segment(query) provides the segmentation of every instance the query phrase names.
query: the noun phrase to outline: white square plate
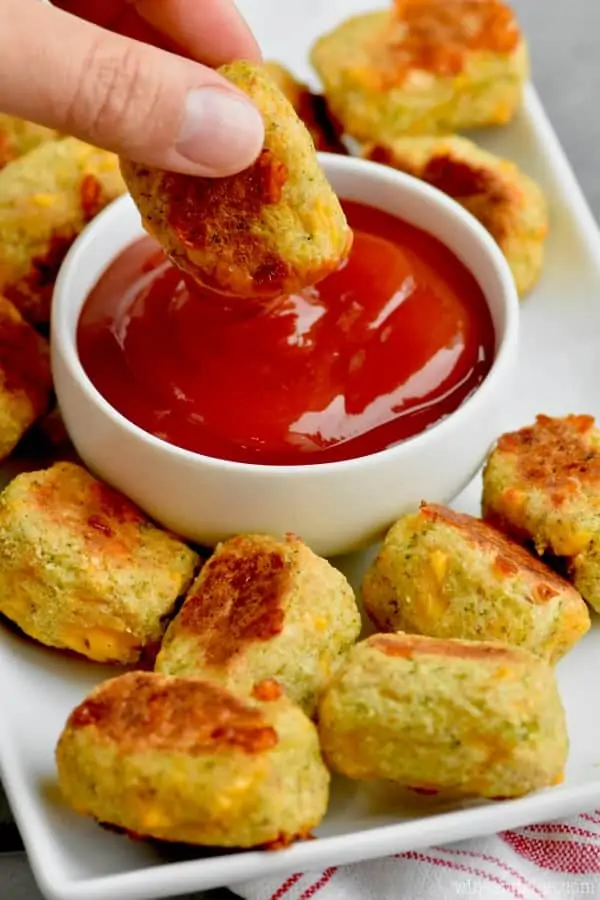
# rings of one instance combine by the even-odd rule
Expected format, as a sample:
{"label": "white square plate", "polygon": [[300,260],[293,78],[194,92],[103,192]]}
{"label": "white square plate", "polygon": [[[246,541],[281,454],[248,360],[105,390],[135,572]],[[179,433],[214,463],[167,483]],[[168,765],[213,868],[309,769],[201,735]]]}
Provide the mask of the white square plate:
{"label": "white square plate", "polygon": [[[54,783],[54,744],[69,712],[96,683],[115,671],[68,659],[32,644],[5,629],[0,629],[0,772],[38,882],[49,898],[60,900],[147,900],[278,873],[313,870],[533,823],[600,805],[600,694],[593,686],[600,656],[600,626],[597,620],[591,632],[559,666],[560,686],[567,710],[571,749],[565,784],[523,799],[501,803],[474,803],[452,808],[443,808],[433,799],[420,799],[399,814],[390,793],[340,780],[335,782],[330,811],[316,839],[277,853],[254,852],[215,854],[191,851],[184,856],[159,852],[155,847],[111,834],[61,806]],[[515,427],[528,423],[540,410],[552,414],[582,412],[600,415],[600,235],[571,170],[533,90],[529,88],[524,110],[509,127],[484,133],[477,138],[490,149],[515,160],[542,184],[550,201],[552,225],[544,277],[536,292],[523,305],[519,380],[509,413]],[[312,0],[282,5],[281,0],[238,0],[258,36],[266,56],[283,60],[303,78],[311,78],[305,54],[314,37],[348,14],[380,5],[376,0]],[[468,512],[478,512],[480,483],[474,483],[455,504]],[[341,565],[358,585],[365,557],[345,560]]]}

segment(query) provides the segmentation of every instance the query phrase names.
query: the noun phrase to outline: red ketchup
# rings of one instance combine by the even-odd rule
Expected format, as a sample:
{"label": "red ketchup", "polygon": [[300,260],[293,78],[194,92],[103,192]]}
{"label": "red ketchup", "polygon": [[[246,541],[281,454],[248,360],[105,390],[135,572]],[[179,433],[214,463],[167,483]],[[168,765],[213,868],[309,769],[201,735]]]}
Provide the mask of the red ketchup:
{"label": "red ketchup", "polygon": [[86,301],[78,326],[78,348],[83,368],[98,390],[115,409],[144,430],[176,446],[219,459],[270,465],[304,465],[356,458],[379,451],[423,431],[457,409],[484,380],[494,359],[494,328],[482,291],[466,267],[438,240],[411,225],[370,207],[348,202],[343,205],[356,236],[350,258],[321,283],[259,310],[243,302],[230,311],[186,281],[148,237],[131,245],[108,267]]}

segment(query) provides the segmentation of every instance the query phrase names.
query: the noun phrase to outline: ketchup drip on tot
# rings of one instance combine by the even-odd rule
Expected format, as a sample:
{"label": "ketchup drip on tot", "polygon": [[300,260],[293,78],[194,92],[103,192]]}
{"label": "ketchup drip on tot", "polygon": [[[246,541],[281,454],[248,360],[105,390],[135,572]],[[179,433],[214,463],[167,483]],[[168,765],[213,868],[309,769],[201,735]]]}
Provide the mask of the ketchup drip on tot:
{"label": "ketchup drip on tot", "polygon": [[383,449],[427,429],[460,406],[485,378],[494,358],[494,329],[482,291],[464,265],[436,239],[390,215],[349,201],[343,206],[355,234],[352,253],[339,270],[317,285],[262,308],[249,307],[244,301],[225,309],[215,297],[187,283],[149,237],[129,246],[108,268],[86,301],[78,327],[78,348],[83,367],[98,391],[124,416],[148,432],[176,446],[221,459],[272,465],[312,464],[359,457]]}

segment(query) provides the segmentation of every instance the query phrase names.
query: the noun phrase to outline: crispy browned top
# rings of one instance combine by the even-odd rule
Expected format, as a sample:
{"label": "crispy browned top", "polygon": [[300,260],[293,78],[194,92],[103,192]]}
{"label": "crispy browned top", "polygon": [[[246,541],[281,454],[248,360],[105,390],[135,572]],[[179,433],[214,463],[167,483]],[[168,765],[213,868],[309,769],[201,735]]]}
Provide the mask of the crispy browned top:
{"label": "crispy browned top", "polygon": [[502,54],[510,53],[518,46],[520,34],[513,12],[500,0],[395,0],[396,15],[406,26],[406,32],[394,47],[398,69],[401,73],[416,67],[442,75],[456,75],[463,70],[467,53],[471,51],[484,51]]}
{"label": "crispy browned top", "polygon": [[526,576],[534,583],[528,599],[536,603],[545,603],[560,593],[573,592],[572,586],[525,549],[491,525],[475,517],[454,511],[439,505],[422,503],[419,513],[425,520],[442,523],[457,530],[465,540],[487,552],[495,554],[493,566],[499,577],[509,577],[519,574]]}
{"label": "crispy browned top", "polygon": [[505,236],[508,223],[502,209],[515,204],[518,200],[517,188],[490,168],[454,158],[450,153],[439,153],[433,156],[422,166],[410,165],[409,161],[396,155],[391,147],[373,146],[365,153],[369,159],[405,171],[430,184],[453,198],[463,202],[471,200],[476,203],[475,209],[470,209],[498,241]]}
{"label": "crispy browned top", "polygon": [[261,701],[266,702],[277,700],[283,696],[284,690],[281,684],[274,679],[265,679],[254,686],[252,693],[255,698]]}
{"label": "crispy browned top", "polygon": [[454,197],[467,197],[478,194],[498,192],[497,179],[487,170],[481,167],[472,166],[462,161],[456,160],[448,154],[441,154],[433,157],[424,168],[421,177],[439,189]]}
{"label": "crispy browned top", "polygon": [[72,464],[60,463],[40,474],[30,487],[31,498],[37,509],[55,526],[67,528],[85,541],[90,551],[97,549],[108,555],[119,555],[128,556],[139,546],[141,539],[140,527],[146,520],[138,508],[125,496],[103,483],[98,481],[80,467]]}
{"label": "crispy browned top", "polygon": [[226,690],[197,678],[178,678],[138,671],[118,677],[106,682],[72,712],[67,724],[70,729],[94,728],[107,740],[118,744],[123,753],[154,751],[202,756],[236,749],[254,755],[268,751],[278,744],[277,733],[257,708],[245,703]]}
{"label": "crispy browned top", "polygon": [[267,641],[282,632],[285,616],[283,602],[290,586],[292,573],[282,544],[245,536],[240,536],[225,543],[205,565],[182,609],[179,618],[182,629],[193,634],[204,650],[206,662],[214,666],[226,666],[236,654],[243,652],[247,645],[260,641]]}
{"label": "crispy browned top", "polygon": [[434,157],[427,163],[419,177],[450,196],[465,203],[471,200],[476,204],[471,210],[498,241],[505,237],[508,224],[506,210],[512,206],[518,204],[519,198],[517,187],[492,169],[455,159],[449,154],[441,154]]}
{"label": "crispy browned top", "polygon": [[410,659],[417,656],[434,656],[480,660],[499,661],[503,660],[508,661],[520,660],[520,655],[511,648],[476,642],[471,642],[436,639],[415,635],[406,635],[402,634],[390,635],[377,634],[367,639],[368,644],[375,649],[389,656]]}
{"label": "crispy browned top", "polygon": [[559,507],[582,490],[600,490],[600,449],[592,444],[591,438],[595,428],[594,417],[586,415],[570,415],[564,418],[554,418],[539,414],[534,425],[500,437],[496,452],[514,457],[518,476],[527,488],[543,490],[547,492],[554,506]]}
{"label": "crispy browned top", "polygon": [[[225,178],[200,178],[171,173],[163,181],[168,203],[167,221],[185,247],[202,251],[211,250],[218,254],[221,246],[234,253],[232,264],[243,273],[249,273],[258,291],[267,284],[271,289],[278,284],[283,285],[289,273],[289,265],[280,257],[265,247],[261,239],[250,231],[250,222],[258,217],[263,206],[275,204],[281,200],[283,188],[288,178],[287,167],[269,150],[264,149],[254,164],[239,174]],[[218,290],[219,284],[204,272],[202,281],[209,288]]]}
{"label": "crispy browned top", "polygon": [[47,403],[52,383],[50,371],[50,361],[48,349],[43,340],[21,316],[11,302],[0,295],[0,371],[2,375],[3,389],[9,392],[22,392],[27,395],[35,409],[42,412]]}

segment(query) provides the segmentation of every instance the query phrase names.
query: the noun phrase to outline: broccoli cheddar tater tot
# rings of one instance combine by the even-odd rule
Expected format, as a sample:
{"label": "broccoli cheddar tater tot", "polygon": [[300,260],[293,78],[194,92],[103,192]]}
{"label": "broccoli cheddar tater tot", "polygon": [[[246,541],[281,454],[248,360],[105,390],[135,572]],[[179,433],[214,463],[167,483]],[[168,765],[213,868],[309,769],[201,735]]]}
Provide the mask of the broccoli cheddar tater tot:
{"label": "broccoli cheddar tater tot", "polygon": [[445,133],[483,126],[504,124],[510,120],[520,105],[523,87],[528,71],[528,55],[526,46],[512,12],[500,0],[407,0],[397,3],[395,9],[370,12],[347,19],[316,42],[312,52],[312,61],[322,81],[329,106],[346,133],[363,142],[379,142],[407,135]]}
{"label": "broccoli cheddar tater tot", "polygon": [[311,137],[290,103],[263,67],[243,61],[221,67],[221,73],[250,96],[264,117],[265,146],[254,164],[239,174],[224,178],[200,178],[154,169],[126,160],[121,161],[123,175],[147,230],[161,244],[176,265],[189,274],[198,284],[222,295],[248,299],[268,299],[284,293],[290,293],[316,282],[335,270],[351,250],[352,234],[342,209],[319,164]]}
{"label": "broccoli cheddar tater tot", "polygon": [[519,545],[489,525],[475,518],[437,505],[423,504],[418,512],[403,517],[390,530],[376,560],[367,572],[363,585],[363,599],[368,613],[381,631],[403,631],[435,637],[498,641],[527,649],[555,663],[590,629],[590,617],[584,601],[571,585]]}
{"label": "broccoli cheddar tater tot", "polygon": [[153,525],[128,499],[90,475],[83,467],[70,463],[57,463],[48,469],[18,475],[0,495],[0,611],[33,639],[52,647],[73,651],[99,662],[137,663],[144,651],[156,651],[176,602],[192,581],[198,556],[177,538]]}
{"label": "broccoli cheddar tater tot", "polygon": [[41,324],[49,321],[52,290],[58,270],[70,246],[88,222],[110,202],[125,191],[116,156],[72,138],[44,143],[0,170],[0,291],[13,302],[27,321]]}
{"label": "broccoli cheddar tater tot", "polygon": [[486,519],[518,540],[533,545],[539,554],[561,559],[576,588],[593,609],[600,613],[600,523],[597,515],[600,502],[600,430],[590,415],[570,415],[559,419],[540,414],[533,425],[502,436],[489,458],[484,470],[483,510]]}
{"label": "broccoli cheddar tater tot", "polygon": [[231,690],[248,694],[257,682],[270,678],[278,679],[289,697],[309,714],[313,713],[319,696],[330,677],[358,636],[362,624],[352,589],[342,573],[314,553],[296,537],[288,536],[284,541],[263,535],[242,535],[223,542],[203,568],[188,594],[181,610],[168,628],[156,664],[157,671],[174,675],[196,675],[219,682]]}
{"label": "broccoli cheddar tater tot", "polygon": [[549,231],[547,203],[541,188],[512,162],[485,151],[467,139],[457,136],[441,137],[402,137],[385,144],[367,146],[363,152],[366,157],[406,172],[427,182],[455,199],[484,225],[497,242],[509,263],[520,297],[524,296],[534,287],[540,276],[543,266],[545,242]]}
{"label": "broccoli cheddar tater tot", "polygon": [[353,779],[388,779],[410,788],[492,798],[518,797],[561,781],[568,750],[565,717],[552,667],[527,651],[492,643],[435,639],[405,634],[373,636],[351,650],[344,665],[331,682],[319,705],[319,728],[325,760],[332,768]]}
{"label": "broccoli cheddar tater tot", "polygon": [[321,756],[316,728],[300,710],[275,690],[264,691],[264,698],[244,700],[218,686],[195,678],[174,678],[153,673],[135,672],[102,683],[72,712],[59,739],[56,754],[60,786],[67,802],[77,811],[137,836],[184,843],[226,847],[283,846],[308,836],[324,816],[328,803],[329,775]]}

